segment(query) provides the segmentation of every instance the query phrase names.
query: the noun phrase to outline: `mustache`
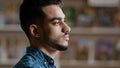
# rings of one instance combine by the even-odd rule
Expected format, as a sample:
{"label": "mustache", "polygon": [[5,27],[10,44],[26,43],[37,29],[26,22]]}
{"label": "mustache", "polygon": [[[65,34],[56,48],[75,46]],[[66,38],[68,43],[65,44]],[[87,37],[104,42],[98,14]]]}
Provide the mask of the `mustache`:
{"label": "mustache", "polygon": [[64,35],[65,37],[65,35],[69,35],[69,32],[65,32]]}

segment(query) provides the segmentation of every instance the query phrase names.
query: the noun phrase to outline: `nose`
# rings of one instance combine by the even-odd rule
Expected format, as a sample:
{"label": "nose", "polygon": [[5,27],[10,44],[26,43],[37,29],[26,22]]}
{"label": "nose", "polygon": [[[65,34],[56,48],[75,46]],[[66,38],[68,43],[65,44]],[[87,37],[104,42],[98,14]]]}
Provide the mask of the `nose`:
{"label": "nose", "polygon": [[71,29],[64,21],[62,31],[64,33],[68,33],[72,30]]}

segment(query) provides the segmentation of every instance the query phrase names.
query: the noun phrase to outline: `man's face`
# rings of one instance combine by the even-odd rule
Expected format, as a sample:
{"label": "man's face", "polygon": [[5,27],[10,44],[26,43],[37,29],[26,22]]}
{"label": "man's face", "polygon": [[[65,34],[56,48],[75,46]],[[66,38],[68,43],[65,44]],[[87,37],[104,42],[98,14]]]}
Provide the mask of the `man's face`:
{"label": "man's face", "polygon": [[68,34],[70,31],[71,30],[69,26],[64,22],[65,16],[63,12],[59,6],[57,5],[49,5],[51,6],[47,6],[43,8],[43,12],[46,14],[46,18],[44,24],[44,35],[47,46],[48,45],[57,50],[66,50],[68,46],[69,36],[69,34]]}

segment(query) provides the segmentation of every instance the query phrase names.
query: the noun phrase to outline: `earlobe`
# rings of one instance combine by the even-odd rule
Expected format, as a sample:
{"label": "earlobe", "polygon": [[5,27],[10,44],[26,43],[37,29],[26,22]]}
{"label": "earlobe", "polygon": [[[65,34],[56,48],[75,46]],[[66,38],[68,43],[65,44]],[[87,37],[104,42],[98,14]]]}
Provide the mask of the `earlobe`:
{"label": "earlobe", "polygon": [[31,24],[29,28],[30,32],[30,34],[34,37],[40,37],[40,32],[39,34],[38,26],[34,24]]}

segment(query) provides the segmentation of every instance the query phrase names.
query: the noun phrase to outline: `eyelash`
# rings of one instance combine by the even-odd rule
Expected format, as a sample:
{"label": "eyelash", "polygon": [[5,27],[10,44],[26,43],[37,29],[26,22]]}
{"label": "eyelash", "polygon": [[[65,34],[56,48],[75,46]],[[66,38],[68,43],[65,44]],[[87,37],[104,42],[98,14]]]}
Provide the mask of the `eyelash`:
{"label": "eyelash", "polygon": [[57,22],[53,22],[53,25],[57,25],[61,23],[59,21]]}
{"label": "eyelash", "polygon": [[[60,25],[62,21],[53,21],[53,25]],[[66,20],[63,21],[66,22]]]}

